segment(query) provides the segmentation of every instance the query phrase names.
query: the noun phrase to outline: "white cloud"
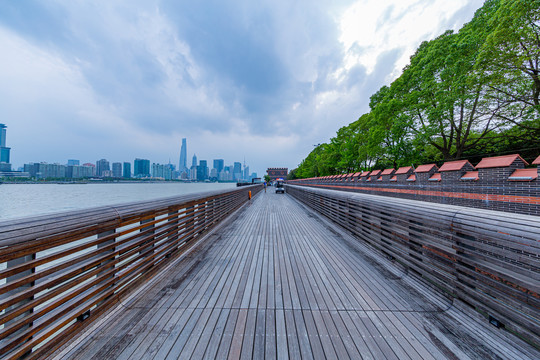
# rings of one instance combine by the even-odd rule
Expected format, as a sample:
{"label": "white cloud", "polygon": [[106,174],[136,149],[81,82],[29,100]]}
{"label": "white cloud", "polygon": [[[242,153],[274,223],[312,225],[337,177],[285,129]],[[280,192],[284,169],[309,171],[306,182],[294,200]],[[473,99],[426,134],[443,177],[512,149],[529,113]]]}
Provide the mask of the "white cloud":
{"label": "white cloud", "polygon": [[[348,70],[358,64],[365,66],[369,74],[374,70],[378,56],[383,53],[393,49],[402,49],[402,55],[392,69],[388,69],[388,79],[394,79],[409,61],[410,57],[422,41],[432,39],[443,32],[448,22],[457,11],[467,4],[470,0],[434,0],[430,1],[412,0],[359,0],[346,10],[339,20],[341,32],[340,40],[346,52],[344,70]],[[455,23],[453,30],[457,30],[462,24]]]}

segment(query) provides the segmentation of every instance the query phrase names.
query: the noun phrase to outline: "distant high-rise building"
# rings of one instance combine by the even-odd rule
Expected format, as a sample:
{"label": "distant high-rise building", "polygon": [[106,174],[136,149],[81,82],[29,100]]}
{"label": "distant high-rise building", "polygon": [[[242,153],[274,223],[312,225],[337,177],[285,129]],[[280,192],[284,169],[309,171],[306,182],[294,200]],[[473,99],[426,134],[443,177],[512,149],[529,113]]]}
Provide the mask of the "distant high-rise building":
{"label": "distant high-rise building", "polygon": [[116,178],[118,178],[122,177],[122,163],[118,162],[116,162],[112,164],[112,176]]}
{"label": "distant high-rise building", "polygon": [[190,169],[190,179],[193,180],[197,180],[197,158],[196,154],[194,154],[192,160],[192,165]]}
{"label": "distant high-rise building", "polygon": [[[56,164],[40,163],[33,163],[29,164],[24,164],[24,171],[29,173],[30,176],[42,179],[51,179],[66,178],[69,174],[67,171],[68,167],[65,165]],[[71,172],[71,177],[73,176]]]}
{"label": "distant high-rise building", "polygon": [[242,179],[242,164],[239,162],[234,162],[233,173],[233,180],[237,181]]}
{"label": "distant high-rise building", "polygon": [[182,141],[180,156],[179,162],[179,166],[178,171],[181,173],[188,170],[187,165],[187,142],[186,138],[183,138]]}
{"label": "distant high-rise building", "polygon": [[69,159],[67,163],[68,166],[76,166],[80,165],[80,161],[78,160],[73,159]]}
{"label": "distant high-rise building", "polygon": [[0,147],[6,147],[6,129],[8,127],[4,124],[0,124]]}
{"label": "distant high-rise building", "polygon": [[134,176],[139,178],[146,177],[150,177],[150,161],[146,159],[141,159],[137,158],[134,162]]}
{"label": "distant high-rise building", "polygon": [[10,148],[6,146],[7,126],[3,124],[0,124],[0,171],[11,171],[10,156]]}
{"label": "distant high-rise building", "polygon": [[131,178],[131,163],[127,162],[124,162],[123,165],[123,177],[126,178]]}
{"label": "distant high-rise building", "polygon": [[204,180],[208,179],[208,172],[207,161],[205,160],[200,160],[200,163],[198,167],[197,165],[197,180],[200,181],[204,181]]}
{"label": "distant high-rise building", "polygon": [[164,165],[153,163],[152,166],[152,177],[167,180],[171,180],[172,178],[173,167],[168,164]]}
{"label": "distant high-rise building", "polygon": [[104,172],[107,171],[107,172],[110,171],[110,166],[109,162],[105,159],[101,159],[96,162],[96,176],[101,177],[105,176]]}
{"label": "distant high-rise building", "polygon": [[96,176],[96,165],[91,163],[85,163],[81,166],[85,167],[89,167],[87,168],[91,169],[91,175],[89,176]]}
{"label": "distant high-rise building", "polygon": [[222,171],[223,171],[224,167],[224,160],[222,159],[214,159],[213,162],[213,168],[216,169],[216,170],[218,174]]}
{"label": "distant high-rise building", "polygon": [[66,168],[66,177],[69,178],[88,178],[93,176],[94,172],[94,166],[76,165],[68,165]]}

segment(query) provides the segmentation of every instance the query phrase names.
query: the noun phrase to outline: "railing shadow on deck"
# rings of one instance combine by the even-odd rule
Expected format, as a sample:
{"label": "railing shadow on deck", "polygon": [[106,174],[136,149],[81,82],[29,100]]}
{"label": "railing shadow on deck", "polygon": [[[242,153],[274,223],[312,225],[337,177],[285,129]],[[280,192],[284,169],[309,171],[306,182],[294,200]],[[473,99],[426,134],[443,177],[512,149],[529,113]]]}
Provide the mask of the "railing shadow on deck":
{"label": "railing shadow on deck", "polygon": [[371,195],[287,185],[287,192],[298,200],[346,229],[381,252],[387,257],[400,264],[408,271],[444,293],[479,312],[495,326],[505,328],[521,337],[536,347],[540,348],[540,224],[536,216],[522,215]]}
{"label": "railing shadow on deck", "polygon": [[57,348],[110,307],[118,302],[138,286],[187,249],[204,233],[228,216],[262,189],[261,184],[228,191],[209,192],[115,206],[110,206],[59,214],[0,222],[0,357],[15,358],[40,358]]}

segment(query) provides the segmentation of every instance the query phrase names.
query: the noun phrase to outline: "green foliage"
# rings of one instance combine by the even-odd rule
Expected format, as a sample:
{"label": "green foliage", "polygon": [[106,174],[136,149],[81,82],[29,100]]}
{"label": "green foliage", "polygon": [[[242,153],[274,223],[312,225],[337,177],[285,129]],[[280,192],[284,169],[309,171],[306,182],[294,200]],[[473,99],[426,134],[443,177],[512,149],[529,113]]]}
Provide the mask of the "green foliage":
{"label": "green foliage", "polygon": [[294,171],[293,176],[302,178],[352,172],[370,168],[396,167],[454,159],[466,158],[477,160],[484,156],[520,152],[530,159],[540,153],[540,0],[488,0],[475,14],[474,18],[457,33],[448,31],[436,38],[421,44],[400,77],[389,86],[384,86],[370,98],[370,111],[349,125],[341,128],[329,143],[317,146]]}
{"label": "green foliage", "polygon": [[[486,40],[480,49],[476,68],[481,77],[489,84],[490,91],[488,95],[498,102],[500,106],[505,108],[505,116],[516,124],[520,124],[523,119],[537,123],[540,113],[540,0],[501,0],[500,5],[494,14],[487,22],[487,28],[492,30],[486,35]],[[536,123],[533,127],[538,127]]]}

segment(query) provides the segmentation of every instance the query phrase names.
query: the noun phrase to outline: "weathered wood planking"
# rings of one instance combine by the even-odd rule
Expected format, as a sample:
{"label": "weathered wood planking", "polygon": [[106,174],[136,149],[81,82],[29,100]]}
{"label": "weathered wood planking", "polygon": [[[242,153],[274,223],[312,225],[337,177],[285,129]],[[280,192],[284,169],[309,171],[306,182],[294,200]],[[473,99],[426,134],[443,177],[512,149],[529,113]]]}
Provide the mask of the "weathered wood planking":
{"label": "weathered wood planking", "polygon": [[540,354],[536,349],[504,331],[466,316],[445,297],[427,287],[415,278],[391,267],[389,261],[381,257],[372,249],[302,206],[290,197],[269,192],[260,195],[236,214],[236,218],[194,249],[190,256],[176,262],[129,301],[114,309],[102,323],[90,329],[53,356],[58,359],[116,359],[239,358],[322,359],[326,358],[375,359],[452,359],[481,358],[536,359]]}
{"label": "weathered wood planking", "polygon": [[262,187],[258,185],[227,191],[216,191],[101,208],[0,222],[0,261],[6,265],[0,274],[0,299],[0,357],[17,358],[26,354],[31,358],[39,358],[59,345],[158,271],[160,267],[190,247],[193,241],[234,211],[248,200],[248,191],[259,192]]}
{"label": "weathered wood planking", "polygon": [[508,329],[516,332],[540,346],[540,224],[539,217],[428,203],[370,195],[294,186],[287,186],[288,193],[345,228],[427,281],[485,314],[497,319]]}

